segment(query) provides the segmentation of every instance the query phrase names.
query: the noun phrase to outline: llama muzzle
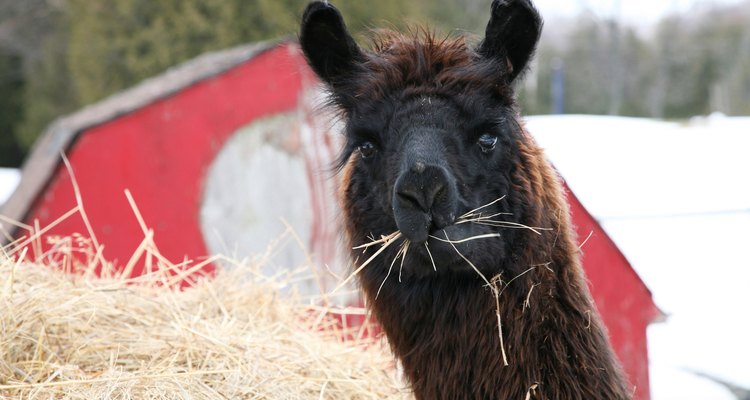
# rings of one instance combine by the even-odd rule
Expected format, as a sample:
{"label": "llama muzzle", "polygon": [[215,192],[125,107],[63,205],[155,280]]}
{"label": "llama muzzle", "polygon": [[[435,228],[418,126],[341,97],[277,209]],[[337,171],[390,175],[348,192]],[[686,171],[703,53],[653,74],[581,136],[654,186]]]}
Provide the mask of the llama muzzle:
{"label": "llama muzzle", "polygon": [[427,240],[431,232],[445,228],[455,222],[457,202],[457,193],[455,181],[444,167],[420,161],[414,161],[399,176],[396,181],[392,203],[396,224],[404,236],[413,243],[423,243]]}

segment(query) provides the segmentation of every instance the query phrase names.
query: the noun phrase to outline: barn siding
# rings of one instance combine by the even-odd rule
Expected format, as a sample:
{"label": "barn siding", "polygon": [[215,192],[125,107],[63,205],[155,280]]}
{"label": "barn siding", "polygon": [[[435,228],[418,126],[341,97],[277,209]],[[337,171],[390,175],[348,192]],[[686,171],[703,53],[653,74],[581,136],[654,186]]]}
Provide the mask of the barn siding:
{"label": "barn siding", "polygon": [[[198,219],[205,174],[210,163],[232,133],[257,118],[296,108],[302,85],[303,75],[307,73],[300,55],[289,45],[283,45],[210,79],[199,82],[170,97],[160,100],[121,117],[79,133],[77,140],[67,152],[83,196],[86,211],[100,242],[105,244],[104,256],[126,263],[144,237],[124,195],[125,188],[131,191],[145,220],[155,231],[155,241],[160,250],[168,259],[178,262],[185,257],[194,260],[207,254]],[[44,193],[38,197],[25,220],[38,222],[44,227],[75,206],[71,182],[64,167],[59,165]],[[61,223],[51,234],[86,233],[80,218],[71,218]]]}

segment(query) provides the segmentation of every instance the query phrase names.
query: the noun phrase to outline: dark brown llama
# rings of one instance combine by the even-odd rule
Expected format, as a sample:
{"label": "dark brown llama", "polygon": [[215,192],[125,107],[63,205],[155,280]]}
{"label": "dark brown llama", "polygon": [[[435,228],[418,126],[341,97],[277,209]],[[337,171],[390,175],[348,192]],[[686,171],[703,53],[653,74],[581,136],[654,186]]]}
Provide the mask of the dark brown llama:
{"label": "dark brown llama", "polygon": [[373,50],[363,50],[354,42],[336,8],[324,2],[312,2],[304,13],[299,40],[310,65],[330,89],[330,103],[339,109],[345,124],[346,145],[340,157],[342,202],[347,237],[353,248],[386,236],[382,245],[354,249],[353,256],[361,261],[379,254],[357,274],[369,307],[380,322],[417,398],[424,399],[545,399],[555,400],[628,399],[632,394],[616,360],[586,284],[559,177],[544,158],[544,154],[523,127],[515,104],[513,86],[532,55],[541,31],[541,17],[527,0],[494,0],[484,40],[474,49],[461,38],[438,39],[425,30],[404,35],[390,32],[376,34]]}

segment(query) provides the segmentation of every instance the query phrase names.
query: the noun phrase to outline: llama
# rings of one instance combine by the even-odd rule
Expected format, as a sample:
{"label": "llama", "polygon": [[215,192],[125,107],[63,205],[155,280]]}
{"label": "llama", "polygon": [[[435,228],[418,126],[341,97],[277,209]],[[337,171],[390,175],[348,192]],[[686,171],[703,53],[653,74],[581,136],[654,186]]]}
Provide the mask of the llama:
{"label": "llama", "polygon": [[463,38],[439,38],[424,29],[406,34],[377,32],[372,51],[357,46],[337,9],[326,2],[310,2],[303,15],[299,41],[310,66],[328,86],[330,104],[338,109],[345,124],[346,143],[340,156],[341,200],[346,234],[355,259],[368,261],[355,270],[369,309],[379,321],[417,399],[628,399],[632,396],[587,289],[560,179],[521,123],[514,97],[513,85],[523,73],[540,37],[542,21],[529,0],[494,0],[484,39],[474,48]]}

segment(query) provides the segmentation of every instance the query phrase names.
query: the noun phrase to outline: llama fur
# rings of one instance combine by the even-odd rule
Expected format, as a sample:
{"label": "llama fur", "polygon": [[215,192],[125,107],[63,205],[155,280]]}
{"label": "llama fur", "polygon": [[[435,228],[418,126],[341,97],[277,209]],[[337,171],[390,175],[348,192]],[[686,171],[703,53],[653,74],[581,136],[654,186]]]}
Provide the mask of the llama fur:
{"label": "llama fur", "polygon": [[[340,198],[347,242],[352,249],[399,230],[404,235],[359,273],[358,277],[368,307],[379,321],[417,399],[629,399],[633,395],[613,352],[587,286],[561,180],[522,123],[515,100],[514,87],[534,52],[541,28],[541,18],[528,0],[493,1],[485,40],[472,47],[463,36],[440,38],[424,28],[405,33],[377,31],[371,50],[363,50],[352,40],[338,11],[330,3],[312,2],[303,17],[300,41],[309,63],[330,89],[329,104],[339,110],[345,125],[346,144],[340,156]],[[489,204],[477,214],[500,217],[506,224],[458,224],[460,214]],[[367,260],[378,248],[353,249],[352,259]],[[460,240],[488,233],[498,237],[464,241]],[[397,253],[406,240],[410,242],[406,254]],[[486,284],[492,279],[495,291]]]}

